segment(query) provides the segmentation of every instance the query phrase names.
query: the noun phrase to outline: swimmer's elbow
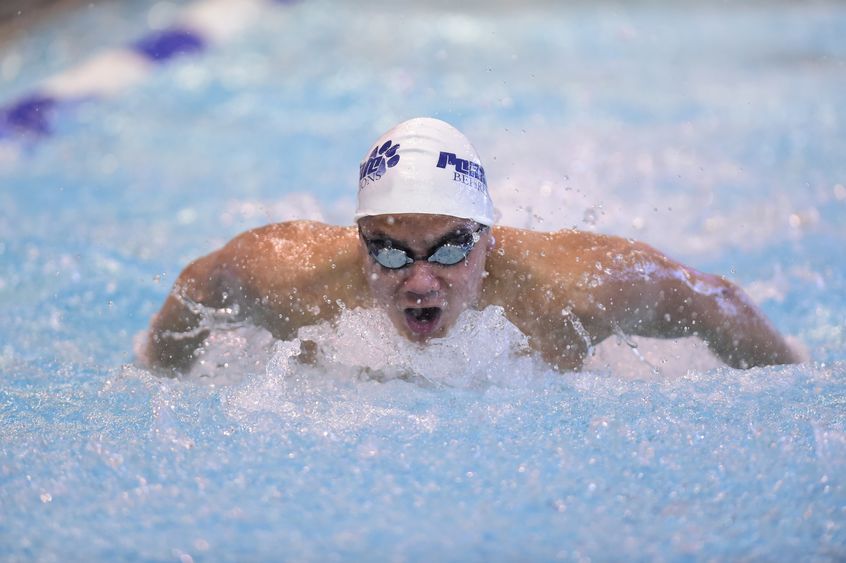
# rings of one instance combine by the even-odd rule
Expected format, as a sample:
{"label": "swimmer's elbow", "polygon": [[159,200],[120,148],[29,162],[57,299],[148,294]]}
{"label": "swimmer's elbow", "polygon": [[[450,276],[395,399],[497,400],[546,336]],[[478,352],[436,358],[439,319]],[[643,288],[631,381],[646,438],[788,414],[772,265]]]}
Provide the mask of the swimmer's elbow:
{"label": "swimmer's elbow", "polygon": [[174,292],[178,292],[183,297],[199,303],[205,303],[212,300],[216,288],[220,285],[221,271],[220,265],[213,254],[192,261],[180,274],[174,286]]}
{"label": "swimmer's elbow", "polygon": [[237,294],[236,288],[243,287],[243,283],[241,273],[243,269],[228,259],[222,250],[200,258],[186,267],[177,279],[172,293],[193,303],[217,309],[231,306],[234,298]]}
{"label": "swimmer's elbow", "polygon": [[189,327],[179,323],[169,329],[155,318],[146,336],[145,343],[137,353],[139,363],[146,368],[169,375],[189,369],[195,360],[196,352],[202,345],[210,331],[197,326]]}
{"label": "swimmer's elbow", "polygon": [[136,348],[136,356],[141,364],[149,368],[162,368],[172,370],[182,370],[188,368],[193,361],[195,350],[202,345],[209,331],[203,329],[201,320],[206,310],[220,308],[226,298],[226,293],[223,289],[222,277],[213,254],[194,261],[181,272],[162,307],[153,317],[143,343]]}

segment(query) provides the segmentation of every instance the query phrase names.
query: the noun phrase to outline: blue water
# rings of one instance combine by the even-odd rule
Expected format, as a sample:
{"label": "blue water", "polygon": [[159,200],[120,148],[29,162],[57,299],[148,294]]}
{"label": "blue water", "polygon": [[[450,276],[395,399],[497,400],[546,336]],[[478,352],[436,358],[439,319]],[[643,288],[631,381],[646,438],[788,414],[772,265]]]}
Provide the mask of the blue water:
{"label": "blue water", "polygon": [[[846,6],[837,3],[663,4],[480,4],[469,7],[304,2],[275,7],[233,42],[162,67],[138,86],[112,99],[81,103],[57,115],[50,138],[7,142],[0,147],[0,551],[3,560],[134,559],[161,560],[722,560],[833,561],[846,559],[846,266]],[[380,316],[351,311],[337,327],[312,327],[326,347],[319,365],[307,368],[287,363],[296,342],[276,342],[250,326],[218,333],[203,363],[181,380],[162,380],[133,365],[133,344],[184,265],[253,225],[302,217],[349,225],[359,160],[375,137],[395,122],[417,115],[436,115],[464,129],[482,155],[502,224],[539,229],[578,228],[642,239],[690,265],[735,279],[810,359],[803,365],[737,371],[723,367],[696,342],[637,341],[641,361],[624,342],[608,341],[579,374],[561,375],[518,353],[523,343],[494,309],[467,320],[467,330],[427,352],[414,351],[385,334]],[[103,49],[125,45],[182,5],[134,1],[81,10],[61,22],[46,22],[0,49],[0,101],[9,103],[43,78]],[[67,40],[73,30],[89,30],[81,43]]]}

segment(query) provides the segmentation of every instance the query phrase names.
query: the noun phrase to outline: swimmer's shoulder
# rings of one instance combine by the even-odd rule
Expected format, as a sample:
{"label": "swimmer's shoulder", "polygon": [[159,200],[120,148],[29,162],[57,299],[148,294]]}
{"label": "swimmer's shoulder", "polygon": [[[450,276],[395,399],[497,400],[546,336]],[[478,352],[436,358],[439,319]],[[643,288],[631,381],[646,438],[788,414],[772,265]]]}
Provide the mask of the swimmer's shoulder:
{"label": "swimmer's shoulder", "polygon": [[532,307],[538,309],[547,296],[558,297],[571,294],[578,282],[580,274],[583,270],[584,252],[602,241],[588,233],[572,230],[564,230],[551,232],[537,231],[496,225],[493,230],[495,243],[487,262],[486,288],[492,301],[514,302],[518,300],[528,304],[535,299],[540,301]]}
{"label": "swimmer's shoulder", "polygon": [[298,220],[271,224],[249,230],[237,236],[220,251],[220,259],[243,276],[254,278],[262,287],[274,280],[282,282],[301,277],[312,277],[323,271],[343,267],[353,267],[357,256],[357,232],[354,227],[341,227],[313,221]]}
{"label": "swimmer's shoulder", "polygon": [[531,260],[543,263],[552,263],[573,265],[578,264],[586,264],[591,267],[595,267],[596,261],[621,260],[629,261],[633,259],[664,256],[646,243],[613,235],[582,231],[575,229],[566,229],[548,232],[497,226],[493,231],[500,253],[513,261]]}
{"label": "swimmer's shoulder", "polygon": [[230,287],[235,287],[247,300],[259,297],[272,300],[276,297],[288,295],[293,288],[301,290],[317,285],[323,286],[336,279],[344,280],[348,285],[358,287],[353,281],[345,279],[354,275],[361,277],[358,261],[357,231],[352,227],[340,227],[313,221],[291,221],[262,226],[241,233],[219,250],[204,258],[208,264],[208,270],[212,271]]}
{"label": "swimmer's shoulder", "polygon": [[233,258],[237,256],[244,260],[288,259],[297,258],[298,254],[305,252],[309,254],[326,252],[333,253],[356,239],[355,227],[342,227],[309,220],[296,220],[270,224],[245,231],[232,239],[221,251],[222,255]]}
{"label": "swimmer's shoulder", "polygon": [[[569,229],[547,232],[495,226],[496,244],[488,260],[488,279],[486,284],[492,293],[505,295],[504,301],[519,299],[537,299],[536,307],[546,304],[557,307],[571,304],[576,311],[590,312],[596,299],[619,292],[619,284],[650,271],[658,264],[664,266],[671,261],[649,246],[640,242],[615,236]],[[515,280],[519,286],[515,294]]]}
{"label": "swimmer's shoulder", "polygon": [[606,252],[624,247],[622,238],[570,229],[555,231],[539,231],[500,226],[496,226],[493,230],[496,243],[494,252],[514,263],[551,263],[560,265],[580,263],[582,256]]}

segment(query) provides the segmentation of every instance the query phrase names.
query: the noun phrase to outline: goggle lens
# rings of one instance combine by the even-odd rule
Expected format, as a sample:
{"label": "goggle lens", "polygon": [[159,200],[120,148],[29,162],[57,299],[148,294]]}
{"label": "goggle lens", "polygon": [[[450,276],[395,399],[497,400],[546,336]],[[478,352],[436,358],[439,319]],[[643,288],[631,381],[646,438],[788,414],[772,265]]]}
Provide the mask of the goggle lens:
{"label": "goggle lens", "polygon": [[450,244],[445,244],[439,247],[428,259],[428,261],[444,265],[454,265],[465,259],[468,254],[476,242],[474,241],[467,245],[461,246]]}
{"label": "goggle lens", "polygon": [[405,251],[399,249],[388,247],[383,247],[375,253],[371,253],[377,262],[384,267],[391,269],[399,269],[414,261],[410,258]]}
{"label": "goggle lens", "polygon": [[[457,264],[465,259],[475,245],[480,239],[480,233],[485,227],[481,226],[477,231],[464,235],[464,240],[447,242],[439,246],[428,256],[427,261],[441,265],[448,266]],[[371,255],[378,264],[389,269],[399,269],[411,264],[415,261],[406,251],[392,246],[390,241],[372,241],[365,239],[367,245]]]}

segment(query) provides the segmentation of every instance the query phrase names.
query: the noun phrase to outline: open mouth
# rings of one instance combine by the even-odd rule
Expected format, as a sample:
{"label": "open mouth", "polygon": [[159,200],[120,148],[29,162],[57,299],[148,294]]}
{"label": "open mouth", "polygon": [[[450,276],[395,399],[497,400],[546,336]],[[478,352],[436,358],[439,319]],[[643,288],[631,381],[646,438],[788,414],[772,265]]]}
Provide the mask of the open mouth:
{"label": "open mouth", "polygon": [[416,335],[421,336],[428,336],[432,334],[437,327],[442,311],[440,307],[426,307],[424,308],[408,308],[404,310],[407,327]]}

